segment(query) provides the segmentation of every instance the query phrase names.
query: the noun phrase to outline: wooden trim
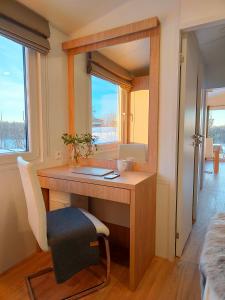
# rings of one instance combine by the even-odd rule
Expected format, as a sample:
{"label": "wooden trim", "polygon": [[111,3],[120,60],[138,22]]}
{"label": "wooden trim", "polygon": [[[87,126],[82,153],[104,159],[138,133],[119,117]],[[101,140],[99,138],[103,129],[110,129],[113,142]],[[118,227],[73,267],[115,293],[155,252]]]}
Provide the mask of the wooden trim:
{"label": "wooden trim", "polygon": [[68,103],[69,115],[69,119],[68,130],[70,134],[74,134],[75,132],[75,106],[74,87],[74,55],[67,54],[68,68]]}
{"label": "wooden trim", "polygon": [[129,91],[128,95],[128,99],[127,112],[127,143],[130,143],[131,127],[131,94]]}
{"label": "wooden trim", "polygon": [[97,42],[92,44],[82,46],[66,51],[70,54],[76,55],[77,54],[92,51],[94,51],[102,48],[111,46],[119,44],[126,43],[137,40],[146,38],[150,38],[149,37],[151,33],[151,30],[146,30],[146,31],[135,33],[124,36],[120,36],[116,38],[104,41]]}
{"label": "wooden trim", "polygon": [[209,109],[210,110],[225,110],[225,105],[221,105],[211,106],[213,105],[209,106],[211,105],[207,106]]}
{"label": "wooden trim", "polygon": [[136,77],[132,80],[132,84],[133,86],[131,90],[131,92],[143,90],[149,90],[149,75],[145,75],[147,76],[140,76]]}
{"label": "wooden trim", "polygon": [[160,26],[152,32],[150,43],[150,60],[149,91],[150,89],[149,98],[149,127],[148,132],[149,136],[148,145],[148,161],[149,169],[152,173],[157,171],[158,147],[158,125],[159,103],[159,85],[160,63]]}
{"label": "wooden trim", "polygon": [[94,44],[105,41],[117,38],[122,36],[126,36],[132,34],[138,33],[155,28],[159,25],[159,21],[157,17],[152,17],[154,18],[149,18],[144,20],[114,28],[109,30],[104,31],[93,34],[83,37],[64,42],[62,45],[63,50],[69,50],[92,44]]}
{"label": "wooden trim", "polygon": [[208,130],[209,116],[209,106],[207,106],[206,119],[206,130],[205,133],[207,139],[208,136]]}
{"label": "wooden trim", "polygon": [[214,167],[214,174],[218,174],[219,172],[219,166],[220,160],[219,156],[221,148],[222,147],[217,147],[213,149],[214,157],[213,163]]}

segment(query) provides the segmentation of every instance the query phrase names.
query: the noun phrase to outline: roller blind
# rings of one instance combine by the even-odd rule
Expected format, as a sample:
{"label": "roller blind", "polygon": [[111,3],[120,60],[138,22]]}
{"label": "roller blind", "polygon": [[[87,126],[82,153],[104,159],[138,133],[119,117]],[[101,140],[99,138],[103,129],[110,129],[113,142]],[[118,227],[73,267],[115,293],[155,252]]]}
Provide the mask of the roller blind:
{"label": "roller blind", "polygon": [[128,71],[112,61],[105,56],[100,53],[96,51],[93,51],[88,53],[87,72],[92,75],[94,75],[111,82],[117,84],[123,88],[129,90],[131,90],[133,77]]}
{"label": "roller blind", "polygon": [[50,36],[50,32],[49,25],[48,21],[41,16],[31,10],[30,9],[14,0],[0,0],[0,34],[1,34],[29,48],[31,48],[43,54],[47,54],[50,49],[50,45],[48,39]]}

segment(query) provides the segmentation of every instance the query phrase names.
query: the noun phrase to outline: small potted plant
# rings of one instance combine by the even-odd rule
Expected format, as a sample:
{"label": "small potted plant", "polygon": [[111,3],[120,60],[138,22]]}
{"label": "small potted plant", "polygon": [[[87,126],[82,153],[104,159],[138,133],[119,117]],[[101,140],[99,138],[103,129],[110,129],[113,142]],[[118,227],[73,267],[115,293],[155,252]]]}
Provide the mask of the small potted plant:
{"label": "small potted plant", "polygon": [[79,164],[79,159],[82,158],[87,158],[94,154],[95,151],[97,151],[96,138],[89,133],[82,134],[78,135],[79,134],[71,135],[73,134],[64,133],[61,137],[65,145],[69,147],[69,152],[70,150],[72,164],[80,165]]}

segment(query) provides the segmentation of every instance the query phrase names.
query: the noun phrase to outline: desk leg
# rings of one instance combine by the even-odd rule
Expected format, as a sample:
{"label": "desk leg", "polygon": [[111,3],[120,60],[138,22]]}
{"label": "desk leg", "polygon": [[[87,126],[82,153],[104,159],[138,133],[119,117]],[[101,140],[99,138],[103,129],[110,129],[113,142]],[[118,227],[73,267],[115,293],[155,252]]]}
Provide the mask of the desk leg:
{"label": "desk leg", "polygon": [[155,230],[156,208],[156,176],[152,176],[152,177],[136,186],[135,190],[131,192],[130,217],[130,289],[135,290],[142,278],[145,272],[149,266],[151,261],[155,254]]}
{"label": "desk leg", "polygon": [[214,174],[218,174],[219,170],[219,155],[220,151],[216,150],[215,152],[214,150]]}

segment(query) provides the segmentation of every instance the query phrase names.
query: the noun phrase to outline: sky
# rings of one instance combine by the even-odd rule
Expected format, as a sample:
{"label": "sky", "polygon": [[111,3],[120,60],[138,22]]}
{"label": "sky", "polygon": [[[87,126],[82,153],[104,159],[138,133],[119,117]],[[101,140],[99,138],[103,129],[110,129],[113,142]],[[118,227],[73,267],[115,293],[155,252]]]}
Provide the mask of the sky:
{"label": "sky", "polygon": [[102,118],[102,119],[107,115],[112,113],[116,114],[118,110],[118,101],[114,101],[117,100],[118,96],[118,86],[109,82],[94,76],[92,76],[92,114],[97,118]]}
{"label": "sky", "polygon": [[23,64],[23,46],[20,45],[0,35],[0,120],[7,121],[17,121],[22,122],[25,109],[24,94],[24,87]]}
{"label": "sky", "polygon": [[225,109],[217,109],[219,110],[214,109],[212,110],[210,110],[210,114],[214,120],[213,122],[213,126],[225,126]]}

